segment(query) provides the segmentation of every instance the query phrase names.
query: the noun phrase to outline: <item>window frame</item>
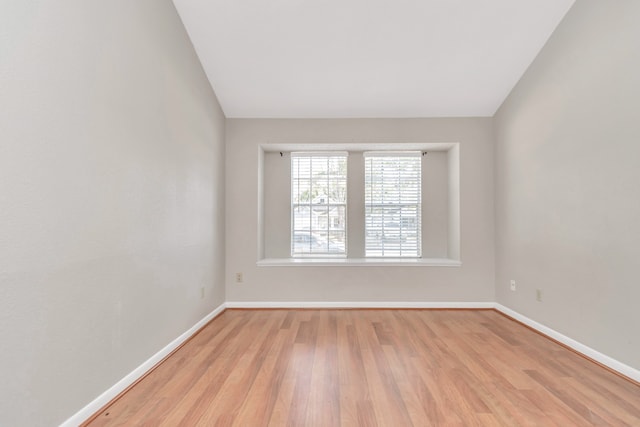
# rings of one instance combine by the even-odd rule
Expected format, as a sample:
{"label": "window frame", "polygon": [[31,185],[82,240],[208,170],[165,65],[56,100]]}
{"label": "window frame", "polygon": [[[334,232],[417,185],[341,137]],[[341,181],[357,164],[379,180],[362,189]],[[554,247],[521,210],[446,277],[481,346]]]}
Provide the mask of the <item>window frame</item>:
{"label": "window frame", "polygon": [[[423,207],[422,192],[422,151],[406,151],[367,151],[363,153],[365,163],[364,168],[364,207],[365,258],[422,258],[422,211]],[[401,171],[401,159],[415,159],[417,164],[417,171]],[[404,227],[403,212],[414,210],[414,213],[406,218],[413,218],[415,227]],[[397,224],[397,229],[387,235],[384,227],[391,223]],[[391,222],[386,221],[393,211],[400,212],[398,217]],[[405,192],[401,191],[401,184],[409,180],[411,186]],[[384,170],[385,166],[395,168],[389,176]],[[404,244],[408,236],[415,244]],[[380,221],[380,227],[372,227],[376,220]],[[397,201],[386,201],[385,196],[391,197]],[[371,238],[373,232],[381,237],[375,239]],[[378,198],[374,198],[374,192],[378,193]],[[379,213],[373,214],[374,209]],[[378,158],[383,161],[377,162]],[[374,173],[378,174],[375,178]]]}
{"label": "window frame", "polygon": [[[290,170],[290,183],[291,187],[290,208],[291,221],[290,226],[290,257],[295,258],[348,258],[348,250],[347,207],[348,199],[347,191],[348,183],[348,159],[349,153],[345,151],[299,151],[291,153]],[[327,175],[326,189],[327,193],[331,193],[331,181],[345,180],[342,193],[343,202],[331,201],[330,194],[325,194],[328,202],[315,203],[312,198],[308,203],[301,203],[299,199],[300,194],[295,192],[295,188],[300,189],[300,180],[309,180],[308,188],[311,194],[314,184],[313,167],[314,163],[313,159],[326,159],[328,171],[330,158],[338,158],[344,160],[344,175]],[[308,207],[310,216],[308,230],[296,227],[296,208]],[[298,174],[294,178],[294,165],[295,159],[309,159],[309,177],[300,179],[300,164],[297,168]],[[318,212],[326,208],[327,213],[326,220],[326,227],[313,226],[313,212]],[[331,234],[337,235],[342,234],[344,245],[343,251],[331,251]],[[330,212],[332,208],[342,210],[342,215],[338,215],[342,220],[343,228],[332,228],[332,219]],[[310,252],[303,251],[296,252],[297,236],[308,237]],[[321,233],[326,233],[326,251],[314,250],[312,243],[315,240],[319,241],[318,249],[323,244]],[[294,201],[297,195],[298,201]]]}

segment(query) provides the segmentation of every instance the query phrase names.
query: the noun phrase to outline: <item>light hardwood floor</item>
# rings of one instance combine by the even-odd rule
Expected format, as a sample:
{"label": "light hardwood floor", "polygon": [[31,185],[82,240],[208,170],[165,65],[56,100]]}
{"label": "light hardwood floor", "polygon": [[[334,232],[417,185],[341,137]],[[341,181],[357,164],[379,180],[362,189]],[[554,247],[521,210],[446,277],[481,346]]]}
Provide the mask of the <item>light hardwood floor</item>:
{"label": "light hardwood floor", "polygon": [[582,426],[595,425],[618,426],[640,426],[640,387],[589,361],[567,349],[492,310],[227,310],[128,392],[98,414],[88,425],[211,426],[474,426]]}

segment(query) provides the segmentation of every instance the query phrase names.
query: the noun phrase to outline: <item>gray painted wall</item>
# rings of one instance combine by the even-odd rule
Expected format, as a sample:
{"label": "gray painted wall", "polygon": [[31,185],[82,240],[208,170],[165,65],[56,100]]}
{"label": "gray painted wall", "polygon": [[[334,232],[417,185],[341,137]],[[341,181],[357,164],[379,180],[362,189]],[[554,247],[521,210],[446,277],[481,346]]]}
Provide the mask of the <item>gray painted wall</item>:
{"label": "gray painted wall", "polygon": [[[637,328],[640,323],[638,265],[640,253],[640,51],[640,2],[633,0],[615,1],[579,0],[575,4],[501,108],[495,118],[497,297],[498,302],[635,368],[640,369],[640,340]],[[517,279],[517,292],[509,291],[509,279]],[[536,289],[542,289],[542,302],[536,302]]]}
{"label": "gray painted wall", "polygon": [[52,426],[65,420],[224,302],[224,117],[177,14],[170,0],[73,1],[12,2],[10,13],[0,13],[0,263],[0,426]]}
{"label": "gray painted wall", "polygon": [[[493,158],[492,118],[470,118],[466,119],[355,119],[333,120],[290,120],[228,119],[226,126],[226,210],[226,256],[227,301],[398,301],[421,302],[452,301],[494,301]],[[294,144],[318,143],[355,143],[419,142],[459,142],[460,146],[462,261],[462,267],[361,267],[349,266],[327,267],[258,267],[258,160],[260,144],[269,143]],[[264,196],[282,199],[283,191],[264,188]],[[281,169],[277,176],[264,178],[265,186],[282,180]],[[243,284],[235,283],[235,272],[243,272]],[[264,229],[269,230],[271,225],[265,222]],[[274,215],[265,215],[267,221]]]}

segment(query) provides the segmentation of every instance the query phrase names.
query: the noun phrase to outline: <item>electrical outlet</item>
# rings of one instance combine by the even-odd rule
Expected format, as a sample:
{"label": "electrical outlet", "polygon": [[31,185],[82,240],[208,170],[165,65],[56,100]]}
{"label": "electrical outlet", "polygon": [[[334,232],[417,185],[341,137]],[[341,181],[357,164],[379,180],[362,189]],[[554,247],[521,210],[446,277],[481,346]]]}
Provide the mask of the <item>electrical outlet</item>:
{"label": "electrical outlet", "polygon": [[201,287],[201,299],[204,299],[205,297],[205,287]]}
{"label": "electrical outlet", "polygon": [[536,289],[536,299],[538,302],[542,302],[542,290],[540,289]]}
{"label": "electrical outlet", "polygon": [[236,283],[243,283],[243,273],[241,272],[237,272],[236,275]]}
{"label": "electrical outlet", "polygon": [[516,291],[516,281],[514,280],[510,280],[510,290],[512,291]]}

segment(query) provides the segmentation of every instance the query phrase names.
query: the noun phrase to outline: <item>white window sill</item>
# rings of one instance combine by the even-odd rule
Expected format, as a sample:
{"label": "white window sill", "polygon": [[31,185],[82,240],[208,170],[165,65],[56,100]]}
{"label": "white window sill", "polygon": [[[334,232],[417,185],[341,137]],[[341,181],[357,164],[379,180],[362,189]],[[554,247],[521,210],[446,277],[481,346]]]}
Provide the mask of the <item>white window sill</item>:
{"label": "white window sill", "polygon": [[278,267],[301,266],[400,266],[404,267],[413,266],[460,267],[463,263],[458,260],[443,258],[405,258],[326,258],[267,258],[258,261],[256,266],[263,267]]}

